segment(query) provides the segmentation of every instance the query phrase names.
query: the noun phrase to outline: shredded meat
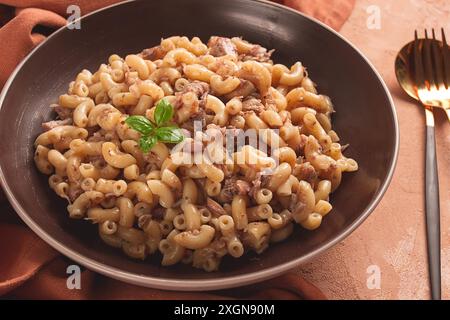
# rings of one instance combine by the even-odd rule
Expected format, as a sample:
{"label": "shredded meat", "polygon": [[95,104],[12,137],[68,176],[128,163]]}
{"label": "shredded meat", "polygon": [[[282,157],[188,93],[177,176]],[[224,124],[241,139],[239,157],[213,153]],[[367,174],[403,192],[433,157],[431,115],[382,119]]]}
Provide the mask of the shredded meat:
{"label": "shredded meat", "polygon": [[208,196],[205,189],[206,178],[202,178],[200,179],[193,179],[193,180],[197,187],[198,193],[198,198],[203,200],[198,200],[202,203],[205,198],[206,200]]}
{"label": "shredded meat", "polygon": [[103,168],[106,166],[106,162],[103,157],[102,155],[96,155],[94,156],[88,156],[87,158],[87,162],[90,163],[94,164],[99,167],[99,169]]}
{"label": "shredded meat", "polygon": [[206,108],[206,104],[208,95],[208,92],[205,93],[200,97],[199,102],[199,108],[204,109]]}
{"label": "shredded meat", "polygon": [[262,104],[261,100],[253,98],[252,98],[245,100],[242,104],[242,109],[244,112],[247,111],[253,111],[258,114],[265,110],[265,106]]}
{"label": "shredded meat", "polygon": [[318,174],[315,169],[309,162],[305,162],[305,163],[295,165],[294,169],[293,170],[293,175],[299,179],[299,180],[303,180],[313,185],[318,176]]}
{"label": "shredded meat", "polygon": [[249,193],[250,189],[251,188],[249,183],[247,181],[241,180],[237,180],[236,183],[236,191],[238,195],[245,195]]}
{"label": "shredded meat", "polygon": [[165,208],[161,207],[155,207],[151,212],[152,219],[153,218],[157,220],[162,220],[164,217],[166,210]]}
{"label": "shredded meat", "polygon": [[209,68],[216,73],[224,78],[226,78],[235,75],[239,68],[238,67],[235,63],[230,60],[229,60],[222,58],[218,58],[220,59],[216,59],[216,61],[209,65],[208,64],[208,68]]}
{"label": "shredded meat", "polygon": [[274,50],[267,51],[267,49],[259,45],[255,44],[249,52],[240,56],[243,61],[254,60],[260,62],[269,62],[271,58],[271,56],[274,51]]}
{"label": "shredded meat", "polygon": [[[267,107],[269,109],[277,110],[277,104],[276,99],[274,95],[272,90],[269,90],[265,96],[263,98],[264,103]],[[287,119],[283,119],[284,122]]]}
{"label": "shredded meat", "polygon": [[246,195],[250,192],[251,188],[250,184],[246,181],[237,179],[232,177],[225,180],[224,185],[222,189],[223,190],[223,194],[227,199],[231,199],[230,201],[233,199],[234,195]]}
{"label": "shredded meat", "polygon": [[242,79],[240,84],[236,89],[229,93],[225,95],[225,99],[230,100],[235,97],[242,97],[244,98],[252,94],[256,91],[256,89],[252,82]]}
{"label": "shredded meat", "polygon": [[301,134],[300,138],[300,142],[298,146],[298,150],[302,150],[303,151],[305,147],[306,143],[308,139],[308,136],[307,136],[303,134]]}
{"label": "shredded meat", "polygon": [[54,128],[66,125],[71,125],[72,123],[72,119],[70,118],[66,118],[68,119],[60,120],[55,120],[43,123],[42,122],[42,126],[43,130],[48,131]]}
{"label": "shredded meat", "polygon": [[100,131],[98,131],[99,127],[95,126],[97,127],[92,127],[96,130],[95,131],[89,134],[88,142],[96,142],[105,141],[105,135]]}
{"label": "shredded meat", "polygon": [[58,105],[50,105],[57,114],[59,119],[62,120],[72,118],[73,114],[73,109],[65,108]]}
{"label": "shredded meat", "polygon": [[74,202],[84,191],[80,188],[78,184],[74,184],[69,187],[68,193],[67,197],[68,196],[70,202]]}
{"label": "shredded meat", "polygon": [[192,92],[196,94],[198,98],[200,98],[210,91],[209,90],[211,89],[209,88],[209,84],[204,82],[198,81],[194,81],[186,85],[181,93],[183,94],[185,93]]}
{"label": "shredded meat", "polygon": [[222,198],[221,199],[225,202],[231,202],[233,199],[233,194],[228,190],[222,189],[221,194]]}
{"label": "shredded meat", "polygon": [[262,188],[262,178],[260,174],[258,174],[256,178],[252,181],[252,185],[249,192],[249,195],[254,198],[256,194],[256,192]]}
{"label": "shredded meat", "polygon": [[[88,127],[84,128],[88,131],[88,141],[99,129],[100,131],[100,126],[96,126],[92,127]],[[105,140],[110,141],[114,139],[112,138],[106,138],[106,137],[99,141]],[[111,135],[112,136],[118,137],[116,133],[114,132],[112,132]]]}
{"label": "shredded meat", "polygon": [[[298,200],[298,198],[297,194],[293,194],[290,196],[290,200],[288,209],[294,216],[297,215],[304,209],[305,205],[304,203]],[[301,220],[307,217],[299,217],[300,219]]]}
{"label": "shredded meat", "polygon": [[217,57],[228,55],[237,55],[237,51],[236,47],[232,41],[228,38],[227,38],[215,36],[211,37],[208,43],[208,47],[210,48],[209,53],[214,56]]}
{"label": "shredded meat", "polygon": [[[176,92],[176,98],[173,104],[175,109],[180,109],[184,107],[183,100],[183,95],[192,92],[201,100],[194,103],[190,106],[191,117],[183,123],[182,128],[187,130],[193,132],[194,126],[194,121],[201,121],[202,125],[202,128],[204,128],[206,124],[206,114],[204,108],[204,101],[209,91],[209,84],[204,82],[198,81],[193,81],[185,86],[181,92]],[[179,123],[181,122],[179,118],[177,113],[175,113],[175,121]]]}
{"label": "shredded meat", "polygon": [[[324,179],[332,181],[340,181],[342,173],[341,170],[337,170],[337,165],[336,163],[332,163],[327,170],[319,170],[318,174],[321,179]],[[332,185],[332,192],[334,191],[337,186],[333,182]]]}
{"label": "shredded meat", "polygon": [[[176,97],[173,102],[172,104],[175,110],[179,109],[183,107],[182,95],[181,92],[177,92],[175,95]],[[175,117],[177,116],[175,112]]]}
{"label": "shredded meat", "polygon": [[269,175],[264,175],[260,177],[261,183],[260,181],[260,186],[264,188],[267,187],[268,184],[271,178],[271,176]]}
{"label": "shredded meat", "polygon": [[212,199],[208,197],[207,199],[206,206],[207,209],[210,210],[213,215],[226,215],[227,213],[225,210],[219,203]]}
{"label": "shredded meat", "polygon": [[144,155],[143,157],[145,161],[151,164],[156,164],[161,162],[161,160],[159,156],[155,153],[153,152],[149,152],[145,154]]}
{"label": "shredded meat", "polygon": [[[183,95],[180,91],[176,94],[176,98],[172,105],[173,105],[175,110],[183,109],[183,110],[187,111],[191,115],[197,115],[197,114],[200,110],[200,102],[198,101],[194,101],[194,103],[187,105],[183,103]],[[180,119],[179,114],[178,112],[175,112],[174,117],[175,122],[179,124],[180,124],[189,120],[189,117],[188,119],[182,118],[184,119]]]}
{"label": "shredded meat", "polygon": [[203,130],[206,126],[206,114],[204,109],[200,108],[199,108],[198,112],[194,113],[189,119],[181,125],[181,128],[185,129],[192,133],[194,132],[194,123],[197,122],[201,124],[201,129]]}
{"label": "shredded meat", "polygon": [[[224,251],[223,247],[220,246],[219,243],[225,242],[218,239],[215,239],[206,247],[200,249],[194,250],[193,257],[193,267],[203,269],[205,268],[206,261],[210,259],[212,259],[220,261],[222,257],[217,253]],[[218,266],[217,265],[214,270],[218,270]]]}
{"label": "shredded meat", "polygon": [[140,55],[141,55],[142,58],[146,60],[152,60],[152,61],[156,60],[161,59],[165,56],[166,52],[161,46],[154,46],[154,47],[146,49],[143,50]]}

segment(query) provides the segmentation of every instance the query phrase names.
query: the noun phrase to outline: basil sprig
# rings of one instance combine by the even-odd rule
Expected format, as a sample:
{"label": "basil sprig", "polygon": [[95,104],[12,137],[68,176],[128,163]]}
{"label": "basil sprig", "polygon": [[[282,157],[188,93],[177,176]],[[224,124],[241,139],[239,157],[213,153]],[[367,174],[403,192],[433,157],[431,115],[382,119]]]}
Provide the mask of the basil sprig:
{"label": "basil sprig", "polygon": [[144,116],[138,115],[128,117],[125,121],[129,127],[139,132],[141,135],[139,142],[139,147],[144,153],[148,153],[158,141],[165,143],[179,143],[184,140],[184,136],[179,128],[173,125],[169,125],[168,122],[172,119],[174,112],[174,108],[170,103],[163,99],[156,106],[154,114],[155,123],[152,122]]}

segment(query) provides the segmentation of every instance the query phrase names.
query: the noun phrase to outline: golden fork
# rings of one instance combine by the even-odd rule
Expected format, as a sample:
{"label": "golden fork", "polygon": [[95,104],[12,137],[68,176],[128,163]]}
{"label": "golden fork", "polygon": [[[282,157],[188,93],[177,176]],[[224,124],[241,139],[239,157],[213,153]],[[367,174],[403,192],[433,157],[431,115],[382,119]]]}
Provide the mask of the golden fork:
{"label": "golden fork", "polygon": [[[415,50],[422,50],[422,67],[415,65],[416,77],[415,76],[416,89],[419,99],[424,105],[434,107],[442,108],[446,112],[450,121],[450,51],[446,41],[444,30],[441,28],[442,42],[436,41],[435,30],[432,28],[432,39],[428,38],[427,30],[425,30],[425,39],[418,40],[417,31],[415,31]],[[421,55],[415,55],[420,60]],[[419,64],[420,61],[414,60]]]}

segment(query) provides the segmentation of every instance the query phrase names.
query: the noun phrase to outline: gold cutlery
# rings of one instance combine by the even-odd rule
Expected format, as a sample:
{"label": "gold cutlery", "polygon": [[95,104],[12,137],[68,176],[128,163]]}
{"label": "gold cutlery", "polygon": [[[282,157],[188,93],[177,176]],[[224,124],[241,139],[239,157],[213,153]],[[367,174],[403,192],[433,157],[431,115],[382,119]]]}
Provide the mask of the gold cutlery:
{"label": "gold cutlery", "polygon": [[415,31],[415,40],[404,46],[397,56],[395,67],[397,79],[401,87],[412,97],[421,102],[425,109],[426,127],[426,179],[425,184],[426,206],[426,217],[428,252],[428,259],[432,299],[441,299],[440,227],[439,190],[435,137],[433,108],[444,109],[450,121],[450,54],[443,29],[441,29],[442,41],[436,39],[435,30],[432,28],[432,38],[428,38],[428,33],[425,29],[425,38],[419,39],[417,31]]}

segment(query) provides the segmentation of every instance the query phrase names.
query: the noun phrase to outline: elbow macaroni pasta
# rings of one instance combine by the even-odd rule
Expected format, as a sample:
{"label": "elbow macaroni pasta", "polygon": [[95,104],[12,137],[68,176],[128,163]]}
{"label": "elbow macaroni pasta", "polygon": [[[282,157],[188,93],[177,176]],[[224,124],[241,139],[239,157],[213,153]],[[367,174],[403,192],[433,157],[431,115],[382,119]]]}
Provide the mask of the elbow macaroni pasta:
{"label": "elbow macaroni pasta", "polygon": [[[45,131],[36,138],[34,160],[38,170],[49,177],[49,185],[57,195],[70,203],[67,207],[70,218],[87,220],[98,225],[98,235],[106,244],[120,249],[131,258],[144,260],[149,255],[160,254],[162,266],[184,263],[209,271],[217,270],[223,257],[239,258],[251,249],[260,255],[271,244],[285,240],[293,233],[296,223],[307,230],[316,230],[332,211],[331,196],[341,182],[343,172],[358,171],[358,162],[345,156],[338,134],[333,130],[331,118],[334,108],[329,97],[320,94],[300,61],[291,65],[275,64],[270,59],[271,51],[237,37],[231,39],[212,36],[206,45],[198,38],[175,36],[161,41],[159,46],[122,57],[113,55],[93,73],[83,69],[70,84],[67,93],[59,97],[57,111],[59,118],[44,125]],[[168,125],[176,125],[192,135],[178,146],[157,142],[148,153],[142,152],[139,145],[140,133],[129,127],[125,121],[130,115],[141,115],[154,122],[156,106],[162,98],[174,106],[174,116]],[[257,138],[271,149],[265,152],[245,142],[230,152],[222,141],[208,135],[208,128],[219,129],[223,138],[225,129],[240,131],[251,129],[258,131]],[[201,122],[201,132],[193,131],[194,119]],[[186,146],[190,146],[190,151],[184,152]],[[187,159],[195,162],[186,164]]]}

